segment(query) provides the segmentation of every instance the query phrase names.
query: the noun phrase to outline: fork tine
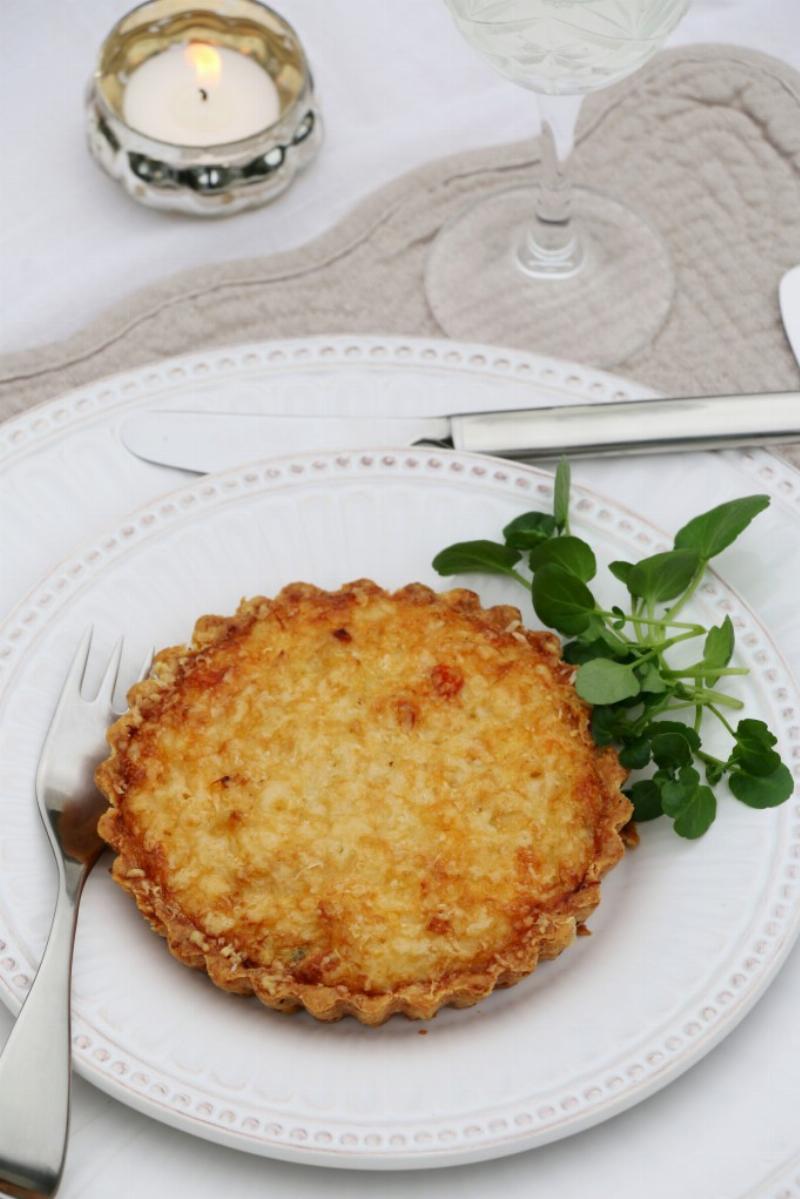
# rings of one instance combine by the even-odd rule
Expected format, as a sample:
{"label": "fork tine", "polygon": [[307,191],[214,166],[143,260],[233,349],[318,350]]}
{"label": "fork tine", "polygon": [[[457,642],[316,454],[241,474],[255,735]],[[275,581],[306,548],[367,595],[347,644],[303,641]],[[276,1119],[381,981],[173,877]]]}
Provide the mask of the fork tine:
{"label": "fork tine", "polygon": [[101,679],[95,701],[111,706],[119,671],[124,644],[124,639],[120,638],[115,645]]}
{"label": "fork tine", "polygon": [[93,636],[93,626],[88,626],[79,642],[67,672],[60,697],[60,701],[70,701],[79,695],[84,678]]}
{"label": "fork tine", "polygon": [[155,655],[155,648],[152,647],[145,656],[139,673],[135,682],[141,682],[149,676],[153,663]]}
{"label": "fork tine", "polygon": [[[127,696],[131,687],[147,678],[151,670],[155,654],[155,649],[151,648],[145,656],[141,668],[136,677],[126,686],[125,693],[125,700],[127,701]],[[114,713],[118,716],[123,715],[127,709],[127,702],[124,702],[121,706],[113,705]]]}

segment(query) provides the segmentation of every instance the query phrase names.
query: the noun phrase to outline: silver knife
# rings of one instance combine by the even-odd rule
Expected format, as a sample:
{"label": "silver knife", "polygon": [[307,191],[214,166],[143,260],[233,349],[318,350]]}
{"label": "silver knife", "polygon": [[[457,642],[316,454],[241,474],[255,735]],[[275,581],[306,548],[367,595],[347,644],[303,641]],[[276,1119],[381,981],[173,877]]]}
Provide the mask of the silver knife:
{"label": "silver knife", "polygon": [[121,437],[128,450],[147,461],[200,473],[215,472],[261,458],[316,451],[408,446],[421,443],[522,460],[546,461],[566,456],[613,456],[800,442],[800,391],[728,396],[643,400],[472,413],[435,417],[361,417],[151,410],[132,417],[122,426]]}

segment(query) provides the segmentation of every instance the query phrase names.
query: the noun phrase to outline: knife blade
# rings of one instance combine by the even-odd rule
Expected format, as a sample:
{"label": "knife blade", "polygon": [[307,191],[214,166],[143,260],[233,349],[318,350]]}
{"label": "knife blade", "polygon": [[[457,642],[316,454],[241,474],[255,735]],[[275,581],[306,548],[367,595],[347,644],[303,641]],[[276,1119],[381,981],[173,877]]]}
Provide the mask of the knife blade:
{"label": "knife blade", "polygon": [[401,446],[424,440],[439,442],[449,437],[449,418],[397,418],[333,417],[155,410],[142,413],[130,418],[121,429],[122,442],[130,452],[147,461],[200,473],[210,473],[237,466],[257,458],[277,457],[293,453],[352,449],[376,444]]}
{"label": "knife blade", "polygon": [[641,400],[456,414],[438,417],[361,417],[151,410],[130,418],[121,429],[121,438],[128,451],[148,461],[201,473],[223,470],[260,458],[326,450],[352,450],[371,446],[396,447],[425,443],[526,461],[545,461],[567,456],[613,456],[771,444],[800,441],[800,391],[743,395]]}
{"label": "knife blade", "polygon": [[784,328],[796,361],[800,366],[800,266],[796,266],[785,273],[780,282],[779,291],[780,305]]}

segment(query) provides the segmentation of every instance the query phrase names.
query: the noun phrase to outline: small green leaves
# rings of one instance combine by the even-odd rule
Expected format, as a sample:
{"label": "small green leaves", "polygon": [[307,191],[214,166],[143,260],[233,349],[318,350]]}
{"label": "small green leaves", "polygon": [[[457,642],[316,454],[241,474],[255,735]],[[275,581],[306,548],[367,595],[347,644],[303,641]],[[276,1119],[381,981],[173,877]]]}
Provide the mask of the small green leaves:
{"label": "small green leaves", "polygon": [[[729,616],[711,629],[675,618],[697,588],[708,560],[728,547],[770,501],[759,494],[724,503],[687,523],[675,537],[675,548],[632,563],[618,559],[608,568],[633,597],[629,609],[599,607],[587,583],[596,577],[597,563],[592,547],[569,529],[570,467],[562,461],[554,477],[553,514],[533,511],[518,516],[503,529],[504,544],[488,540],[464,542],[449,546],[434,558],[433,567],[442,575],[476,572],[507,576],[531,591],[535,611],[542,623],[573,639],[563,649],[564,660],[575,668],[576,692],[591,705],[591,732],[596,746],[616,746],[621,765],[631,771],[651,771],[650,776],[634,780],[626,793],[633,803],[635,820],[645,822],[666,814],[678,836],[693,840],[703,835],[716,817],[717,802],[712,789],[728,775],[732,795],[751,808],[770,808],[785,802],[793,792],[793,777],[776,750],[776,738],[762,720],[744,718],[733,731],[728,720],[732,711],[743,708],[742,701],[720,690],[728,676],[747,673],[741,666],[732,666],[736,636]],[[706,713],[719,719],[734,743],[727,760],[705,752],[699,731]],[[673,668],[667,656],[672,647],[702,637],[704,646],[699,660]],[[694,725],[660,717],[675,711],[693,714]]]}
{"label": "small green leaves", "polygon": [[563,531],[569,533],[569,503],[571,480],[571,469],[568,461],[562,460],[557,467],[554,486],[554,493],[553,514],[556,526],[559,532]]}
{"label": "small green leaves", "polygon": [[605,625],[600,617],[591,615],[587,625],[576,641],[570,642],[564,647],[563,656],[569,663],[578,665],[596,658],[604,658],[612,660],[630,661],[630,646]]}
{"label": "small green leaves", "polygon": [[690,726],[678,721],[666,720],[656,720],[649,724],[646,731],[648,735],[652,737],[672,733],[685,740],[693,751],[698,751],[702,743],[699,734]]}
{"label": "small green leaves", "polygon": [[730,789],[736,798],[753,808],[765,808],[777,806],[790,798],[794,790],[794,782],[790,772],[773,748],[778,741],[763,721],[752,719],[743,719],[738,723],[735,735],[736,744],[730,756],[728,764],[732,771],[729,780]]}
{"label": "small green leaves", "polygon": [[675,598],[687,589],[700,566],[700,558],[694,551],[679,549],[656,554],[637,563],[628,574],[626,584],[631,594],[650,603],[664,602]]}
{"label": "small green leaves", "polygon": [[589,621],[596,608],[595,600],[591,592],[582,581],[554,563],[544,565],[534,576],[532,591],[534,608],[539,619],[546,625],[568,635],[578,635],[588,627]]}
{"label": "small green leaves", "polygon": [[777,770],[782,760],[772,747],[778,742],[764,722],[745,718],[739,722],[736,732],[736,745],[730,756],[730,762],[743,772],[760,777],[769,776]]}
{"label": "small green leaves", "polygon": [[654,819],[664,814],[672,819],[674,831],[680,836],[687,839],[696,839],[704,834],[716,818],[716,800],[711,787],[701,784],[698,772],[692,766],[684,766],[677,777],[668,777],[659,771],[653,778],[636,782],[626,793],[634,805],[634,819],[642,822]]}
{"label": "small green leaves", "polygon": [[[677,774],[659,771],[652,780],[647,780],[659,793],[661,811],[673,820],[674,831],[684,838],[695,839],[705,833],[716,816],[716,800],[709,786],[701,784],[699,772],[688,764],[683,766]],[[650,795],[648,807],[652,810],[655,806],[655,798]]]}
{"label": "small green leaves", "polygon": [[601,747],[606,746],[625,739],[625,729],[627,722],[624,716],[617,710],[610,706],[594,706],[591,716],[591,731],[594,742]]}
{"label": "small green leaves", "polygon": [[790,798],[794,790],[794,781],[788,768],[782,762],[773,773],[760,777],[739,771],[734,771],[729,778],[730,789],[735,797],[750,807],[760,809],[778,806]]}
{"label": "small green leaves", "polygon": [[454,544],[437,554],[432,563],[434,569],[441,575],[446,576],[466,573],[479,572],[497,574],[510,574],[521,556],[520,551],[488,540],[477,540]]}
{"label": "small green leaves", "polygon": [[651,748],[649,740],[645,736],[629,741],[619,752],[620,763],[626,768],[630,770],[642,769],[648,765],[651,759]]}
{"label": "small green leaves", "polygon": [[544,541],[531,551],[529,558],[530,567],[534,572],[548,563],[555,563],[584,582],[591,580],[596,573],[597,566],[595,556],[588,544],[580,538],[568,535]]}
{"label": "small green leaves", "polygon": [[662,815],[661,789],[655,781],[649,779],[636,782],[626,793],[634,808],[634,819],[639,822],[644,822],[652,820]]}
{"label": "small green leaves", "polygon": [[716,799],[710,787],[705,785],[700,785],[694,791],[675,817],[673,825],[674,830],[679,836],[689,839],[697,839],[705,833],[716,818]]}
{"label": "small green leaves", "polygon": [[664,732],[652,737],[652,751],[653,759],[660,768],[672,769],[689,765],[693,759],[693,752],[688,740],[676,732]]}
{"label": "small green leaves", "polygon": [[706,763],[706,780],[712,787],[719,783],[724,776],[727,768],[727,764],[716,760],[712,760]]}
{"label": "small green leaves", "polygon": [[627,586],[631,571],[634,569],[633,564],[620,560],[610,562],[609,569],[613,575]]}
{"label": "small green leaves", "polygon": [[578,694],[589,703],[608,705],[639,695],[640,685],[632,667],[602,658],[598,658],[580,666],[576,675],[575,684]]}
{"label": "small green leaves", "polygon": [[516,549],[523,550],[533,549],[553,536],[556,530],[555,519],[550,515],[545,513],[532,511],[519,516],[509,523],[503,530],[503,536],[507,545]]}
{"label": "small green leaves", "polygon": [[667,777],[661,781],[662,808],[665,814],[674,818],[679,814],[692,797],[700,783],[700,774],[691,766],[685,763],[676,777]]}
{"label": "small green leaves", "polygon": [[691,550],[697,553],[703,561],[707,561],[732,544],[741,533],[759,513],[769,506],[770,500],[767,495],[753,495],[724,503],[689,521],[676,535],[674,543],[677,549]]}
{"label": "small green leaves", "polygon": [[636,672],[640,682],[640,691],[651,694],[664,694],[668,688],[667,683],[656,665],[650,660],[637,667]]}
{"label": "small green leaves", "polygon": [[598,658],[613,660],[618,656],[602,639],[588,640],[588,629],[579,638],[566,644],[563,649],[563,656],[565,661],[573,665],[580,665]]}
{"label": "small green leaves", "polygon": [[714,626],[709,630],[705,641],[703,653],[703,665],[716,669],[710,669],[706,679],[707,683],[712,687],[720,676],[715,670],[724,669],[730,661],[733,654],[735,639],[734,629],[730,617],[726,615],[721,626]]}

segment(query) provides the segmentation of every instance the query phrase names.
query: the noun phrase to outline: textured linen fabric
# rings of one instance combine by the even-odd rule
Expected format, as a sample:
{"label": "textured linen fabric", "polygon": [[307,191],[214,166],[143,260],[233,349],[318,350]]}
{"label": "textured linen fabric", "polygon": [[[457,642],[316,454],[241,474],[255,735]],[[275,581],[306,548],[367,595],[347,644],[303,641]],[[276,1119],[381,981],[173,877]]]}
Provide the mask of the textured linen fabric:
{"label": "textured linen fabric", "polygon": [[[729,47],[709,46],[666,51],[633,78],[586,100],[579,125],[574,167],[576,180],[618,196],[649,218],[669,244],[677,277],[676,299],[664,328],[643,352],[614,369],[673,395],[779,390],[797,387],[800,377],[781,325],[776,286],[781,274],[800,258],[800,76],[791,67],[760,53]],[[538,143],[523,143],[456,155],[415,170],[372,195],[323,237],[288,253],[198,268],[137,292],[67,341],[0,357],[0,418],[108,374],[197,348],[274,337],[346,332],[442,336],[424,296],[424,269],[429,246],[444,222],[477,198],[508,184],[533,184],[538,168]],[[494,327],[487,341],[515,344]],[[537,350],[534,328],[529,342],[519,348]],[[596,320],[617,319],[598,311]]]}
{"label": "textured linen fabric", "polygon": [[[277,205],[220,224],[172,220],[133,205],[88,162],[82,142],[81,90],[99,40],[133,0],[30,0],[3,11],[5,61],[0,83],[7,132],[7,179],[0,200],[3,270],[0,274],[0,343],[4,348],[37,345],[85,327],[109,303],[181,266],[217,262],[218,281],[224,285],[233,257],[273,253],[325,230],[372,188],[450,147],[460,149],[523,136],[535,124],[532,99],[501,79],[455,34],[441,0],[406,0],[398,23],[396,5],[364,0],[280,0],[278,7],[298,26],[311,54],[328,123],[328,139],[318,162]],[[74,1079],[70,1147],[61,1199],[135,1199],[148,1194],[211,1199],[234,1193],[238,1199],[371,1199],[378,1193],[397,1199],[480,1199],[500,1191],[510,1199],[584,1199],[587,1194],[637,1199],[795,1199],[800,1193],[796,1107],[800,1036],[797,1008],[800,962],[796,953],[744,1023],[697,1067],[637,1108],[578,1136],[514,1157],[458,1168],[386,1175],[357,1171],[327,1171],[250,1157],[179,1133],[113,1101],[80,1078]],[[760,132],[760,151],[748,151],[736,132],[728,138],[730,153],[741,155],[740,185],[751,202],[762,191],[761,209],[744,224],[769,241],[763,300],[716,358],[719,377],[738,377],[740,351],[759,387],[795,385],[797,376],[779,329],[775,290],[779,272],[800,260],[800,225],[794,152],[785,160],[783,174],[793,199],[771,214],[771,186],[759,184],[760,158],[778,156],[793,131],[782,118],[778,149]],[[725,41],[761,48],[800,68],[800,14],[796,0],[694,0],[672,42]],[[61,379],[55,364],[64,346],[0,359],[0,416],[49,395],[77,384],[82,354],[89,364],[102,342],[85,339]],[[149,322],[136,362],[196,346]],[[240,340],[252,334],[219,311],[207,325],[207,343]],[[319,331],[378,329],[366,303],[364,324],[323,323],[320,303],[310,298]],[[709,270],[706,288],[719,314],[736,300]],[[631,170],[658,170],[648,145],[630,145]],[[126,301],[105,334],[110,346],[136,317]],[[705,171],[727,176],[730,159],[726,149],[719,164],[707,153]],[[670,379],[644,375],[636,362],[626,368],[644,381],[667,387]],[[121,360],[80,377],[88,379],[135,363]],[[700,236],[685,243],[698,260],[707,252]],[[730,264],[735,271],[743,237],[732,238]],[[11,1016],[0,1009],[0,1042],[11,1028]],[[705,226],[683,206],[673,219]],[[669,369],[681,368],[688,349],[680,347]],[[729,103],[716,115],[728,122],[735,112]],[[279,328],[266,324],[256,336],[277,335]],[[681,144],[669,153],[691,154],[692,146]],[[696,321],[705,328],[711,317],[701,310]],[[794,103],[796,76],[786,83]],[[708,363],[707,350],[698,354],[702,371]],[[669,201],[658,207],[673,221]]]}

